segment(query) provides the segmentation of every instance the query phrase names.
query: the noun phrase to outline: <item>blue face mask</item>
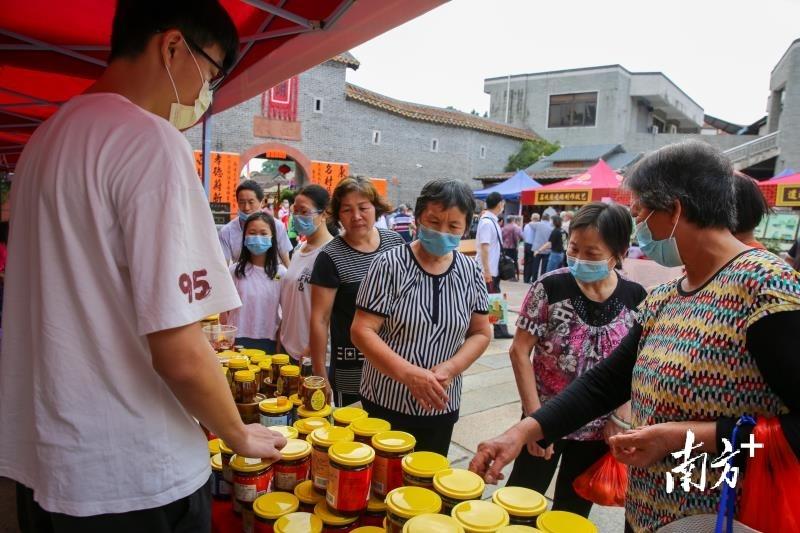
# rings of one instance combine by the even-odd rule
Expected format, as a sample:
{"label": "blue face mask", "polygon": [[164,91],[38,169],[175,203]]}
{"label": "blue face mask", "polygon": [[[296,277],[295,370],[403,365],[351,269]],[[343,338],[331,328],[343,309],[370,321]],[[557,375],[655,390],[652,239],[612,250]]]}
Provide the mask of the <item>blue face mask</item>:
{"label": "blue face mask", "polygon": [[589,283],[599,281],[608,277],[610,273],[608,265],[608,260],[593,261],[577,259],[571,256],[567,256],[567,263],[570,271],[577,280],[582,282]]}
{"label": "blue face mask", "polygon": [[429,253],[436,256],[443,256],[455,250],[459,247],[461,236],[448,233],[444,233],[428,228],[423,225],[419,225],[417,237],[425,250]]}
{"label": "blue face mask", "polygon": [[677,220],[668,239],[654,240],[646,221],[652,216],[653,211],[646,219],[636,226],[636,238],[642,251],[650,258],[660,265],[667,267],[676,267],[684,264],[680,256],[676,240],[673,235],[677,225]]}
{"label": "blue face mask", "polygon": [[314,224],[314,215],[298,215],[294,214],[292,218],[295,232],[300,235],[305,236],[313,235],[320,226]]}
{"label": "blue face mask", "polygon": [[244,243],[247,249],[254,255],[261,255],[266,253],[272,246],[272,239],[270,236],[254,235],[247,235],[245,238]]}
{"label": "blue face mask", "polygon": [[241,222],[245,222],[250,215],[250,214],[245,213],[239,209],[238,214],[239,219]]}

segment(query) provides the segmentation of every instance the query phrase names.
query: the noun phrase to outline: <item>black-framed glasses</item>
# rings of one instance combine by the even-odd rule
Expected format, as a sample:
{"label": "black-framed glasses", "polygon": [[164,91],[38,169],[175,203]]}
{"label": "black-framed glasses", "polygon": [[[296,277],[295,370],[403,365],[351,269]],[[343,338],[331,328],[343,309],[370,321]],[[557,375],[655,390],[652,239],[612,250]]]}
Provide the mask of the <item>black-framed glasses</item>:
{"label": "black-framed glasses", "polygon": [[211,64],[217,69],[217,74],[209,80],[209,86],[210,90],[215,91],[221,84],[227,75],[227,73],[221,65],[220,65],[212,58],[198,45],[189,38],[184,35],[184,39],[188,45],[200,54]]}

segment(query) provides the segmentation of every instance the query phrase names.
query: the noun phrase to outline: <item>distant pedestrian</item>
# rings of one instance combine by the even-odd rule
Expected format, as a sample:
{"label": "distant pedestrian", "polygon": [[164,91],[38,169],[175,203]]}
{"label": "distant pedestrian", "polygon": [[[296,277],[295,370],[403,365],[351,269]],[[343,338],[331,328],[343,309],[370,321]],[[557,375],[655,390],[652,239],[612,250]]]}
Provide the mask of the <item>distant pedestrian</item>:
{"label": "distant pedestrian", "polygon": [[414,220],[405,204],[399,207],[398,214],[393,218],[391,229],[397,232],[405,241],[407,243],[411,242],[413,237],[414,225]]}
{"label": "distant pedestrian", "polygon": [[519,243],[522,238],[522,230],[517,223],[517,217],[513,216],[509,216],[506,223],[502,229],[503,250],[506,256],[507,256],[514,260],[517,278],[519,273],[518,264],[518,249]]}
{"label": "distant pedestrian", "polygon": [[[494,192],[489,194],[486,200],[486,209],[481,216],[477,231],[477,258],[483,269],[483,275],[489,294],[497,294],[501,292],[500,287],[499,265],[502,245],[498,216],[504,210],[505,202],[499,193]],[[494,339],[512,338],[508,332],[506,324],[494,324]]]}
{"label": "distant pedestrian", "polygon": [[535,224],[534,229],[534,236],[532,244],[533,261],[532,270],[532,276],[531,280],[535,281],[542,273],[547,271],[547,266],[549,258],[549,247],[542,248],[547,243],[554,228],[551,222],[551,216],[545,212],[541,217],[541,221]]}
{"label": "distant pedestrian", "polygon": [[530,222],[526,224],[523,230],[524,254],[523,258],[524,262],[523,279],[525,283],[529,283],[533,280],[534,264],[533,246],[534,240],[536,223],[540,222],[540,215],[537,213],[533,213],[530,218]]}

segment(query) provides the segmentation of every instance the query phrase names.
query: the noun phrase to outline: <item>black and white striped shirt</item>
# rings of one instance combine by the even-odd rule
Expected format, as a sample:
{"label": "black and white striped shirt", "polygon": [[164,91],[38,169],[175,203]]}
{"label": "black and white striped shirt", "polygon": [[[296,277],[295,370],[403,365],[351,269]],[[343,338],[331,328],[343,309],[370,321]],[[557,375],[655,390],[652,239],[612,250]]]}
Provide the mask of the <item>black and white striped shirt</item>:
{"label": "black and white striped shirt", "polygon": [[[433,275],[424,271],[408,245],[395,248],[376,258],[361,285],[356,301],[357,308],[386,318],[378,335],[395,352],[416,366],[429,369],[453,357],[464,342],[473,313],[487,314],[488,310],[487,291],[479,266],[464,255],[455,251],[451,267],[442,275]],[[425,412],[404,385],[380,372],[366,359],[360,389],[361,395],[368,400],[392,411],[415,416],[431,416],[451,413],[459,410],[462,380],[460,375],[455,378],[447,390],[449,403],[444,411]]]}

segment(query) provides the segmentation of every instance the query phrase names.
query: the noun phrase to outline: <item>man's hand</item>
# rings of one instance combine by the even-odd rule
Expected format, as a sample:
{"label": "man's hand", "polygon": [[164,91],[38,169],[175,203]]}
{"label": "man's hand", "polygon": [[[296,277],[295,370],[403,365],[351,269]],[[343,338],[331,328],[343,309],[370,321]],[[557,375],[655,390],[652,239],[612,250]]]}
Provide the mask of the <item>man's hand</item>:
{"label": "man's hand", "polygon": [[286,444],[286,440],[284,436],[267,428],[260,424],[250,424],[244,426],[244,430],[237,439],[231,442],[224,441],[234,452],[245,457],[254,458],[259,458],[276,461],[281,459],[280,451]]}

